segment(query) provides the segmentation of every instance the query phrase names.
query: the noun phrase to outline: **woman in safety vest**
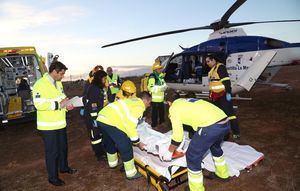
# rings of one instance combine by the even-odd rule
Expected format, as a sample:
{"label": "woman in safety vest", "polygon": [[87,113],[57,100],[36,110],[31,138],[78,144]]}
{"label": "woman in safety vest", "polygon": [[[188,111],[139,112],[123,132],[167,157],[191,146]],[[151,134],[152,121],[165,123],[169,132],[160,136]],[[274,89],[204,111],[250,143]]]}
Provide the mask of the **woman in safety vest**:
{"label": "woman in safety vest", "polygon": [[107,73],[102,70],[99,70],[94,73],[92,81],[88,88],[85,96],[86,100],[85,106],[85,117],[88,130],[90,134],[91,143],[93,151],[94,151],[98,161],[102,160],[106,155],[102,144],[102,134],[100,128],[97,128],[97,124],[96,120],[98,112],[104,107],[105,91],[105,85]]}
{"label": "woman in safety vest", "polygon": [[229,76],[226,67],[217,56],[212,54],[213,55],[208,55],[206,58],[206,64],[211,68],[209,74],[208,73],[209,83],[209,88],[210,92],[209,96],[212,102],[226,113],[230,120],[231,128],[233,135],[233,140],[236,141],[240,139],[240,132],[237,120],[237,118],[234,113],[231,95],[231,84]]}

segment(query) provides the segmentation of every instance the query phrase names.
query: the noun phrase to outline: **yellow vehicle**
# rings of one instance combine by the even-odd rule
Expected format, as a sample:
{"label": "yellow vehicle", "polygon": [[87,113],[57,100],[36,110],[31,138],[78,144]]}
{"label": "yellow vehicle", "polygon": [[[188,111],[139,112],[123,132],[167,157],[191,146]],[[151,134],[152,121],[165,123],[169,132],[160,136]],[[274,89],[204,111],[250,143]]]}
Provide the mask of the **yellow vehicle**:
{"label": "yellow vehicle", "polygon": [[47,69],[43,61],[43,58],[38,55],[34,47],[8,47],[6,48],[0,48],[0,123],[2,127],[5,124],[9,123],[18,119],[32,119],[35,115],[35,111],[31,94],[31,89],[33,85],[47,70]]}

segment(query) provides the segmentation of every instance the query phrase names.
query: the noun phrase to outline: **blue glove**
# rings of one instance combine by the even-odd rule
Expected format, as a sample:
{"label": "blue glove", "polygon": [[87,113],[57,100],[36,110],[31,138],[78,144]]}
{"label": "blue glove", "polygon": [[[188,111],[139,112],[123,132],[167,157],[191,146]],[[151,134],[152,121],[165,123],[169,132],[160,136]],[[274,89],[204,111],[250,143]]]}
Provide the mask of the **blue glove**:
{"label": "blue glove", "polygon": [[93,120],[93,127],[98,127],[97,122],[97,120]]}
{"label": "blue glove", "polygon": [[80,112],[80,116],[84,116],[85,111],[84,108],[81,108],[79,114]]}
{"label": "blue glove", "polygon": [[226,93],[226,99],[227,101],[231,101],[232,98],[230,93]]}

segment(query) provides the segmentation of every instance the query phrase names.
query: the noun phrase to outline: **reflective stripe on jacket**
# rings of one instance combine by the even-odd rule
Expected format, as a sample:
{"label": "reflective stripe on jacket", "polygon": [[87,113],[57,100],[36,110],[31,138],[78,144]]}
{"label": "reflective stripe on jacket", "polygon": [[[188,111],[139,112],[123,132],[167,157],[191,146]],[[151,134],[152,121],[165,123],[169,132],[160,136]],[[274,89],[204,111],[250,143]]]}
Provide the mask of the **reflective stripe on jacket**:
{"label": "reflective stripe on jacket", "polygon": [[50,77],[47,72],[43,77],[36,82],[33,87],[33,97],[34,105],[37,110],[37,129],[42,130],[54,130],[61,129],[66,127],[66,109],[59,109],[59,103],[66,97],[64,93],[62,84],[60,81],[56,81],[57,89],[48,77]]}
{"label": "reflective stripe on jacket", "polygon": [[[221,63],[217,63],[216,65],[212,67],[208,75],[209,81],[209,89],[211,92],[218,93],[223,92],[225,91],[225,87],[222,82],[225,79],[220,79],[220,77],[218,73],[218,70],[221,65],[224,65]],[[230,78],[228,77],[227,77],[228,79]]]}

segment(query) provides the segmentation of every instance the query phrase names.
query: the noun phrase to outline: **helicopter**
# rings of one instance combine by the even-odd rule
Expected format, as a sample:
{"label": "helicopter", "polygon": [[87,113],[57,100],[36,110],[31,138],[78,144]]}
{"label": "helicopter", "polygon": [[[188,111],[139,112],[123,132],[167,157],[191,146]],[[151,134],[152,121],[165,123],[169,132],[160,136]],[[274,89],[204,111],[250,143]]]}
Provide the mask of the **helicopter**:
{"label": "helicopter", "polygon": [[182,53],[169,55],[168,58],[160,63],[164,66],[165,80],[169,88],[185,91],[208,93],[208,85],[209,81],[208,76],[209,69],[205,62],[206,56],[210,54],[217,54],[226,66],[231,81],[232,93],[235,94],[245,90],[250,91],[253,85],[257,82],[268,84],[282,66],[287,66],[293,64],[298,64],[300,61],[300,43],[291,43],[267,37],[259,36],[248,36],[242,28],[234,28],[245,25],[269,23],[282,22],[299,22],[300,20],[284,20],[264,21],[248,22],[230,23],[227,19],[247,0],[237,0],[225,13],[220,19],[206,26],[197,27],[171,31],[154,34],[131,39],[105,45],[101,47],[104,48],[122,44],[156,37],[197,30],[214,30],[209,36],[208,40],[197,45],[187,48],[182,48]]}

